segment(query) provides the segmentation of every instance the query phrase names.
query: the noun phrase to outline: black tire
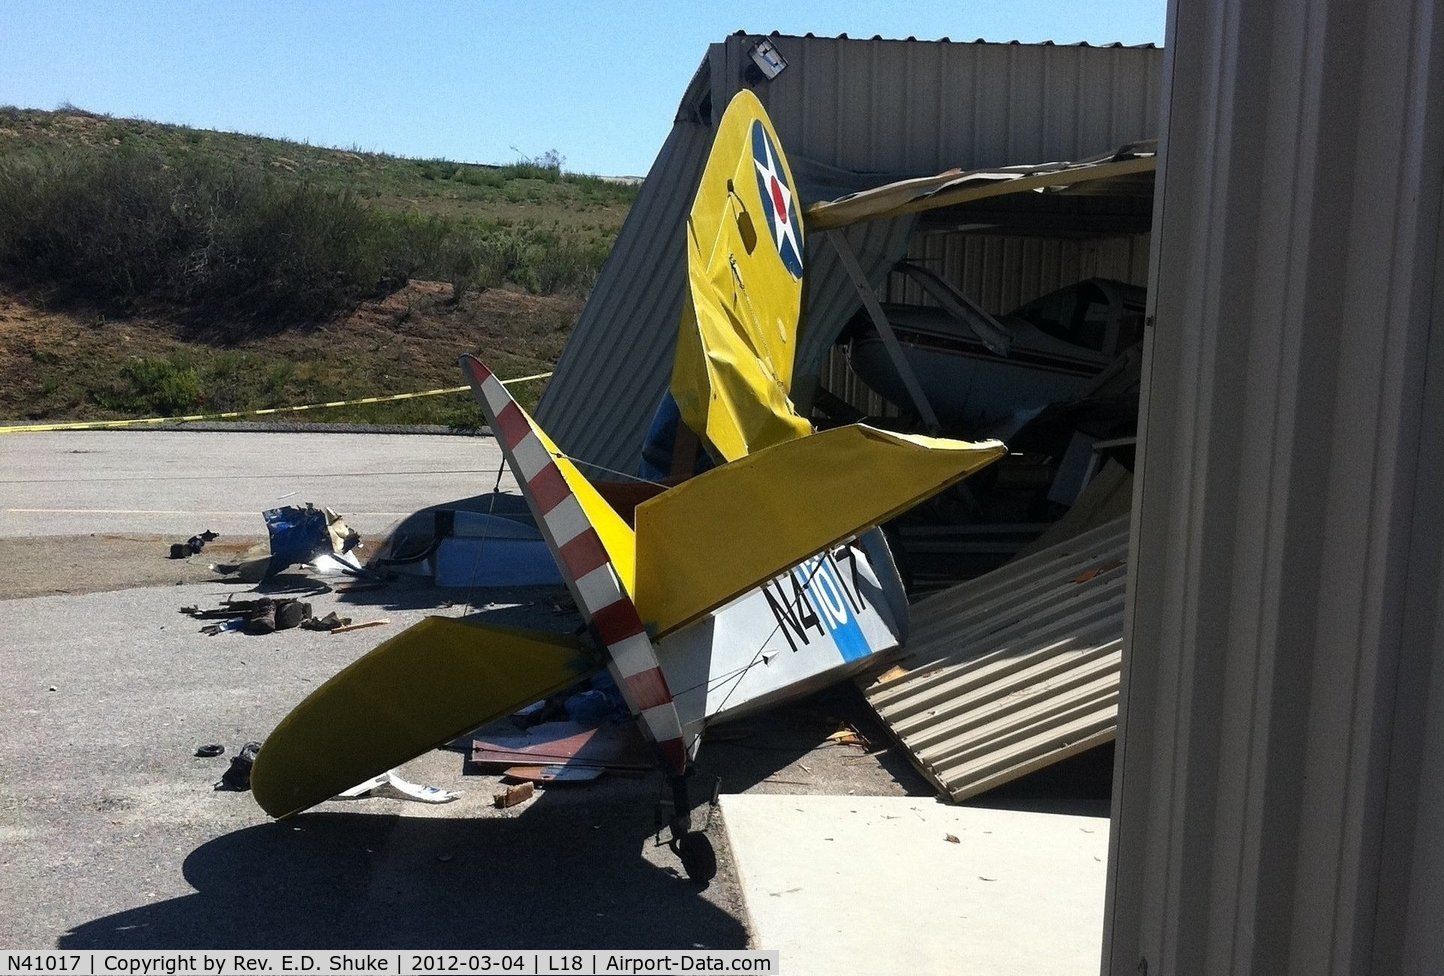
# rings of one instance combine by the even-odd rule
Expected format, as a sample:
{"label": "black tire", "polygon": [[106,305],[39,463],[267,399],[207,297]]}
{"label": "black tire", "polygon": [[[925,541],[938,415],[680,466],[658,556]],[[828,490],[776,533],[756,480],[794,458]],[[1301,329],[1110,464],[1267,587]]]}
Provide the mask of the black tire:
{"label": "black tire", "polygon": [[717,858],[712,844],[706,834],[701,832],[689,832],[674,841],[673,849],[680,860],[687,877],[695,883],[706,885],[715,877],[717,870]]}

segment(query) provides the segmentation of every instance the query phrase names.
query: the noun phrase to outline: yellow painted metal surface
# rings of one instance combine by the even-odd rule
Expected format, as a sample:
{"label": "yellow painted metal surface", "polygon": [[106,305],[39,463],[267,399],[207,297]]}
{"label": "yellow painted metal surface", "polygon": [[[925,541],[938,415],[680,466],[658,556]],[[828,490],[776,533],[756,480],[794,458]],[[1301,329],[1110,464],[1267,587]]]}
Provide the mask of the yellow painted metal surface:
{"label": "yellow painted metal surface", "polygon": [[574,637],[471,624],[449,618],[429,617],[352,663],[301,702],[265,740],[252,772],[252,789],[258,804],[272,816],[284,817],[301,811],[515,709],[566,688],[601,668],[586,657]]}
{"label": "yellow painted metal surface", "polygon": [[[517,403],[518,409],[532,431],[548,452],[598,535],[611,561],[612,567],[623,587],[629,595],[635,592],[636,556],[633,529],[599,493],[570,458],[564,455],[530,415]],[[540,522],[544,513],[534,510],[534,514]],[[558,565],[566,572],[559,560]]]}
{"label": "yellow painted metal surface", "polygon": [[752,454],[692,479],[640,505],[636,510],[637,574],[635,601],[644,621],[660,635],[685,624],[826,547],[901,512],[1002,456],[1007,449],[998,441],[970,442],[891,433],[858,424],[815,434]]}
{"label": "yellow painted metal surface", "polygon": [[685,302],[671,389],[685,423],[705,438],[717,458],[730,461],[766,447],[808,434],[812,426],[797,414],[788,397],[793,367],[802,287],[803,232],[800,201],[794,200],[795,184],[771,124],[757,98],[745,89],[734,97],[723,116],[689,216],[687,229],[690,302]]}

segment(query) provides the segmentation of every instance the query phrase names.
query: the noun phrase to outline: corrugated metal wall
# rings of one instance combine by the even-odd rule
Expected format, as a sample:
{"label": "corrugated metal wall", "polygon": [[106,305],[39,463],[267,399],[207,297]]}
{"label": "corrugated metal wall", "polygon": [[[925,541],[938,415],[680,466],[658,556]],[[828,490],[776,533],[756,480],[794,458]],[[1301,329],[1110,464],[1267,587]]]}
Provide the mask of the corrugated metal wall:
{"label": "corrugated metal wall", "polygon": [[1171,89],[1155,218],[1154,322],[1148,334],[1129,607],[1104,968],[1118,976],[1416,974],[1444,973],[1444,492],[1444,18],[1434,0],[1202,1],[1170,4]]}
{"label": "corrugated metal wall", "polygon": [[1011,562],[993,572],[950,588],[913,605],[905,654],[891,672],[857,681],[868,701],[911,758],[948,798],[958,802],[1115,738],[1125,597],[1124,585],[1129,536],[1128,516],[1122,516],[1073,538]]}
{"label": "corrugated metal wall", "polygon": [[[1090,277],[1104,277],[1144,286],[1148,284],[1149,234],[1081,240],[955,233],[933,233],[914,236],[907,251],[908,258],[940,274],[988,311],[998,315],[1053,290]],[[825,360],[820,374],[824,387],[871,416],[896,416],[899,409],[869,389],[850,369],[842,348],[822,349]],[[936,305],[915,282],[903,275],[888,275],[883,292],[884,301]]]}
{"label": "corrugated metal wall", "polygon": [[[1162,51],[1142,48],[929,42],[781,36],[773,40],[790,65],[777,80],[757,88],[791,157],[847,169],[884,174],[925,174],[947,169],[1083,158],[1157,133]],[[685,283],[682,226],[710,144],[712,121],[740,85],[753,37],[733,36],[712,48],[683,100],[676,125],[651,171],[538,408],[538,417],[566,452],[579,459],[632,471],[652,412],[666,385]],[[826,345],[809,326],[833,327],[857,308],[826,250],[811,247],[809,305],[798,360],[812,366],[826,359]],[[862,263],[877,281],[886,262],[880,252]]]}
{"label": "corrugated metal wall", "polygon": [[[1064,286],[1090,277],[1105,277],[1145,286],[1148,280],[1149,235],[1086,239],[1082,240],[952,233],[916,235],[907,256],[957,285],[987,311],[1000,315],[1023,303]],[[935,305],[912,280],[894,274],[889,282],[888,300]]]}
{"label": "corrugated metal wall", "polygon": [[[757,90],[788,150],[857,171],[910,171],[926,175],[956,166],[969,169],[1020,162],[1074,160],[1157,134],[1163,51],[1143,48],[932,42],[779,36],[774,43],[790,65],[776,81]],[[718,86],[741,76],[753,38],[734,35],[725,41],[725,68],[714,77],[714,97],[720,97]]]}

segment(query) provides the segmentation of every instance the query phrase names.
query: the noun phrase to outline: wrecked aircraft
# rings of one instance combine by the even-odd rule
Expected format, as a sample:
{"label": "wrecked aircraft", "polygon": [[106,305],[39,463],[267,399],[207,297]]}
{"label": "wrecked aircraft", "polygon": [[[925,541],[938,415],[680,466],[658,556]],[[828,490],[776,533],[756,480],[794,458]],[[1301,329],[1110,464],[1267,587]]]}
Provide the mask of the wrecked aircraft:
{"label": "wrecked aircraft", "polygon": [[706,835],[693,827],[690,781],[704,727],[813,690],[870,666],[907,637],[907,606],[900,579],[878,524],[991,463],[1006,452],[999,441],[970,442],[894,433],[859,424],[816,432],[789,399],[803,278],[803,228],[791,173],[771,124],[756,97],[744,90],[734,98],[722,120],[688,220],[689,302],[685,303],[673,377],[649,445],[672,476],[659,483],[618,486],[593,483],[547,436],[481,361],[468,355],[460,362],[587,627],[576,636],[518,630],[433,616],[373,650],[321,686],[280,723],[258,755],[251,782],[257,801],[272,816],[288,817],[502,715],[576,685],[604,669],[610,672],[670,781],[673,793],[672,846],[690,877],[706,880],[716,867]]}

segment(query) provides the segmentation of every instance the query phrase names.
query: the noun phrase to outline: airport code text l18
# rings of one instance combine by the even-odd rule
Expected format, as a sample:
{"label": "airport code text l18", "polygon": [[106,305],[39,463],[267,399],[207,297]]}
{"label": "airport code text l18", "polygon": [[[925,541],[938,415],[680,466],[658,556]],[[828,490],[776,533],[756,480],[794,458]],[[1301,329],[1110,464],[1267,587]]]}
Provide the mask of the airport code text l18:
{"label": "airport code text l18", "polygon": [[201,950],[0,950],[0,976],[38,976],[56,974],[87,976],[178,976],[185,973],[218,976],[325,976],[384,973],[393,976],[470,976],[474,974],[521,974],[525,976],[612,976],[616,974],[741,973],[774,975],[781,972],[777,950],[695,950],[652,951],[541,950],[357,951],[295,950],[235,951]]}

